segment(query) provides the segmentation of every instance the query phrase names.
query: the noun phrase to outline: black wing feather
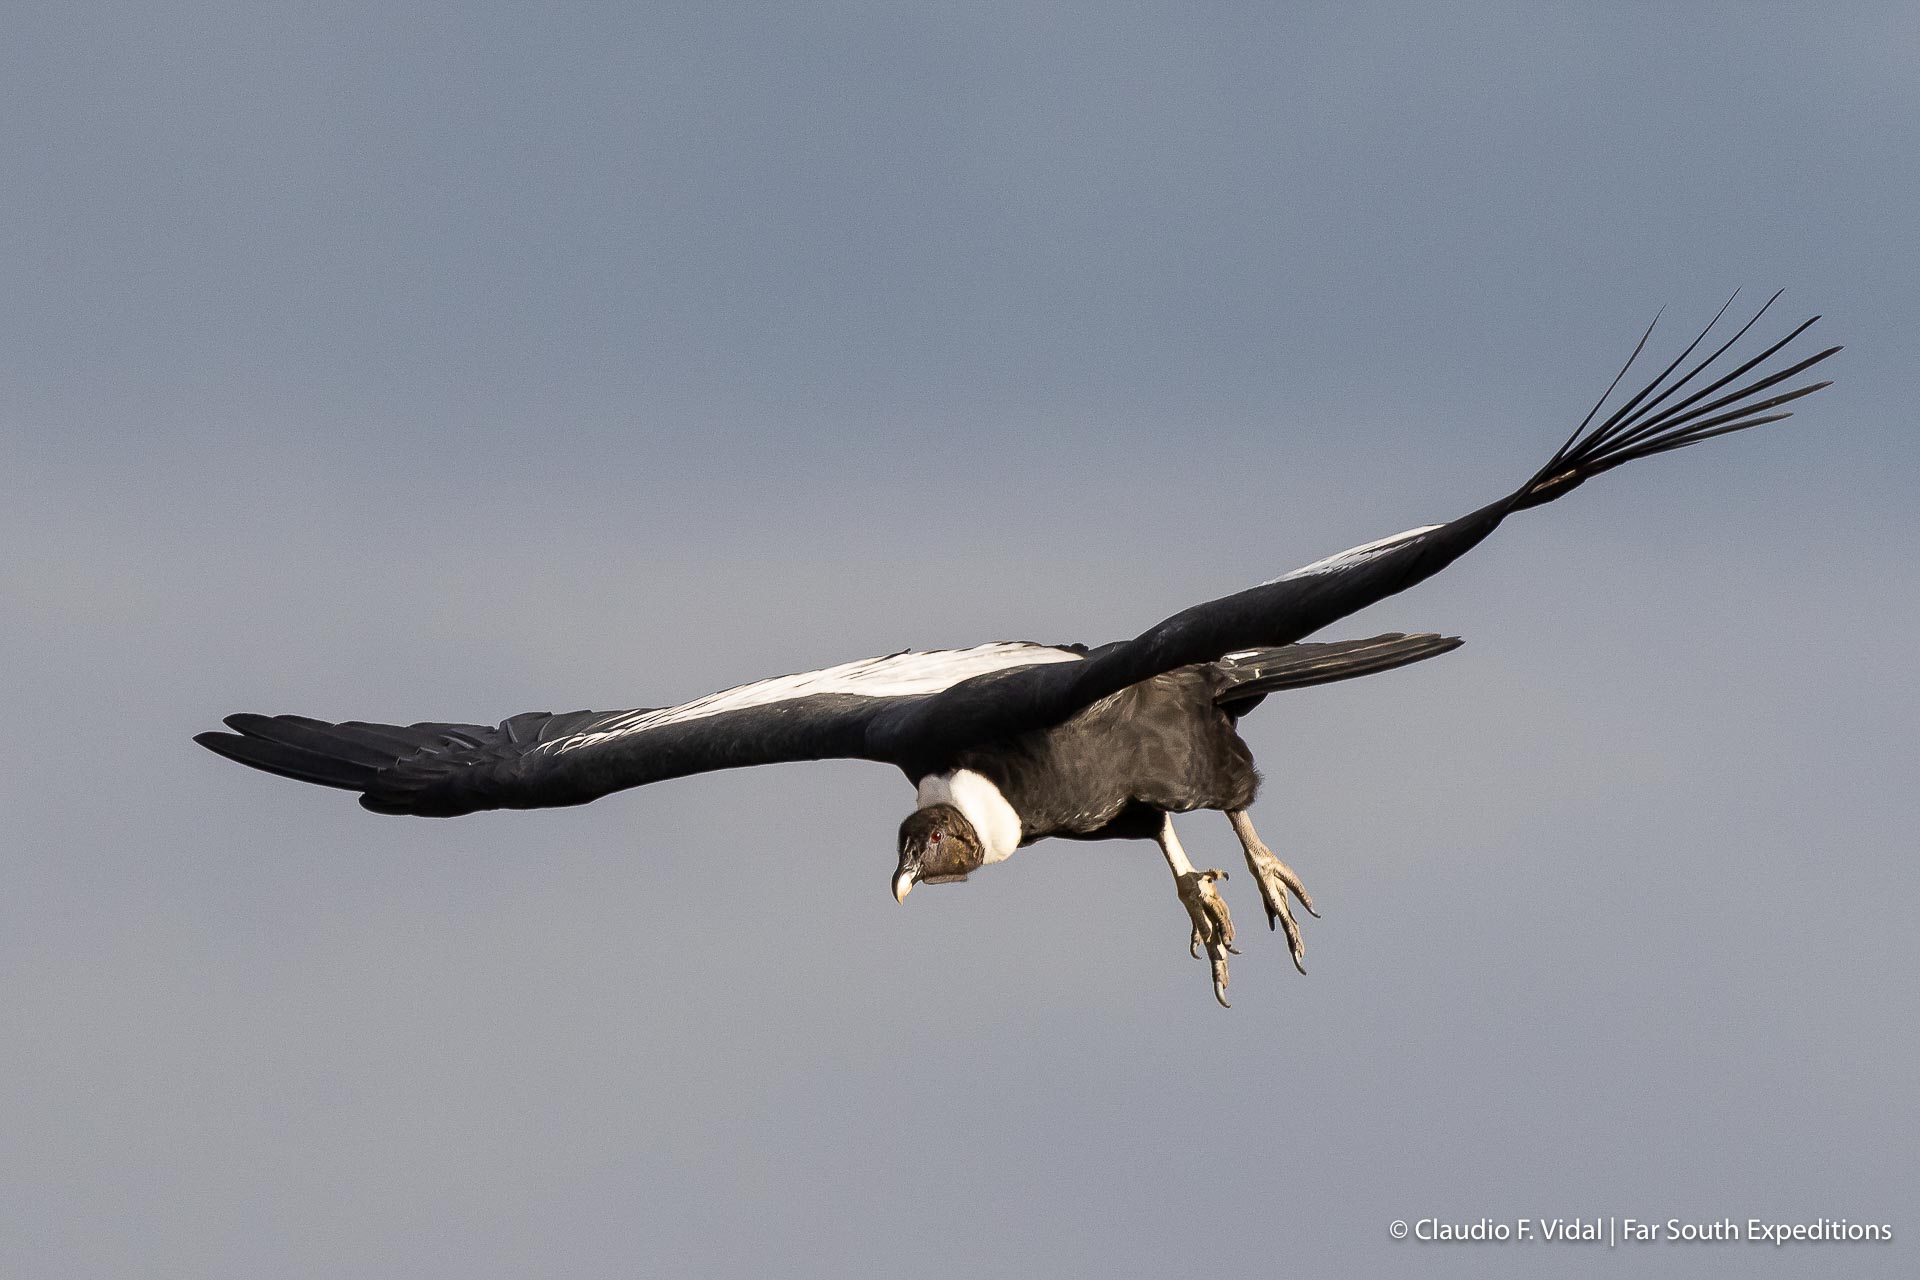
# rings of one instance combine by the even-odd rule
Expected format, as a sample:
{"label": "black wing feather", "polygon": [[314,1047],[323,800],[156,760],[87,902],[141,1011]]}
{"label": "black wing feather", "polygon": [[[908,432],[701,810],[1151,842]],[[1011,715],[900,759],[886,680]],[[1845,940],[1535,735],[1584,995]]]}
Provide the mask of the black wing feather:
{"label": "black wing feather", "polygon": [[453,816],[484,809],[556,807],[584,803],[613,791],[700,772],[775,762],[858,756],[864,744],[864,721],[877,699],[826,695],[717,714],[568,752],[556,749],[576,738],[645,712],[522,713],[495,726],[456,724],[391,725],[354,721],[335,724],[303,717],[242,714],[226,719],[234,733],[202,733],[194,741],[231,760],[296,780],[359,791],[363,807],[382,813]]}
{"label": "black wing feather", "polygon": [[207,732],[194,736],[197,743],[231,760],[284,777],[306,782],[358,791],[372,785],[380,770],[370,766],[340,759],[326,753],[287,745],[270,739],[230,733]]}

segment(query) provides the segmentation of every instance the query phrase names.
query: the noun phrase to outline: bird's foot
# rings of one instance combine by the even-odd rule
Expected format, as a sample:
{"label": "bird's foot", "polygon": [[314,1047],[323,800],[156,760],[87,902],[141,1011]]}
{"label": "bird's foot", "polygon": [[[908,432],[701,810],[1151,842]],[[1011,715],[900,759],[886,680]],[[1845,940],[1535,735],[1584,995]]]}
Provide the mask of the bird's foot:
{"label": "bird's foot", "polygon": [[1263,846],[1247,848],[1247,861],[1261,892],[1271,930],[1277,926],[1283,927],[1290,953],[1297,970],[1304,975],[1304,948],[1301,933],[1289,906],[1288,893],[1292,893],[1306,911],[1318,919],[1318,913],[1297,874]]}
{"label": "bird's foot", "polygon": [[1176,875],[1177,892],[1192,921],[1190,954],[1199,959],[1203,948],[1210,963],[1215,997],[1223,1007],[1230,1007],[1224,993],[1229,980],[1226,956],[1240,953],[1233,944],[1234,930],[1226,905],[1214,887],[1214,881],[1227,878],[1227,873],[1217,869],[1190,871]]}

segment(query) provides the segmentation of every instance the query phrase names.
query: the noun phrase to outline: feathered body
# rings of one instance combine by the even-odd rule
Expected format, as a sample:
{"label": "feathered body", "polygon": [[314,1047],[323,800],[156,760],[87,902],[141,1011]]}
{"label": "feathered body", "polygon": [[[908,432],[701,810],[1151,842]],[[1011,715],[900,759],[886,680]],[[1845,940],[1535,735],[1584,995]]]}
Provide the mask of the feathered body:
{"label": "feathered body", "polygon": [[1251,751],[1237,733],[1235,719],[1217,703],[1223,681],[1213,667],[1197,666],[1158,676],[1096,703],[1060,726],[961,753],[954,764],[991,780],[1022,819],[1021,845],[1054,836],[1078,839],[1151,839],[1167,813],[1247,808],[1259,784]]}

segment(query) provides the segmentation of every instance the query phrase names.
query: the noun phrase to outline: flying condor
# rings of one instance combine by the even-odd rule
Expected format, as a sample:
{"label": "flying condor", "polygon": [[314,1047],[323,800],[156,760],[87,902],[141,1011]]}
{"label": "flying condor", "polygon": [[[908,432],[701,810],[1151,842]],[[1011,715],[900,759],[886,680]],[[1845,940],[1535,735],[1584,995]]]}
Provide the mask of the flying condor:
{"label": "flying condor", "polygon": [[1226,813],[1263,899],[1270,927],[1282,927],[1296,968],[1304,952],[1288,894],[1314,912],[1301,880],[1258,837],[1248,815],[1259,778],[1236,722],[1272,692],[1387,670],[1456,648],[1457,638],[1394,634],[1338,643],[1298,643],[1332,622],[1432,576],[1487,537],[1508,515],[1547,503],[1620,464],[1791,416],[1780,407],[1829,385],[1824,381],[1775,390],[1841,349],[1774,359],[1819,318],[1809,319],[1750,358],[1725,358],[1779,297],[1778,293],[1728,339],[1708,341],[1732,302],[1651,382],[1600,417],[1653,331],[1651,324],[1605,393],[1561,448],[1514,491],[1450,523],[1422,526],[1347,550],[1235,594],[1187,608],[1130,639],[1098,646],[994,643],[958,650],[896,654],[742,685],[677,706],[608,712],[524,713],[495,724],[328,722],[295,716],[235,715],[196,741],[229,759],[289,778],[359,792],[361,805],[377,813],[452,816],[487,809],[577,805],[623,789],[706,771],[790,761],[856,757],[898,766],[917,789],[917,805],[899,829],[892,893],[903,902],[914,884],[954,882],[1041,839],[1153,839],[1161,848],[1190,922],[1190,952],[1209,959],[1214,993],[1224,1006],[1234,926],[1215,886],[1227,873],[1194,868],[1176,837],[1171,815],[1209,808]]}

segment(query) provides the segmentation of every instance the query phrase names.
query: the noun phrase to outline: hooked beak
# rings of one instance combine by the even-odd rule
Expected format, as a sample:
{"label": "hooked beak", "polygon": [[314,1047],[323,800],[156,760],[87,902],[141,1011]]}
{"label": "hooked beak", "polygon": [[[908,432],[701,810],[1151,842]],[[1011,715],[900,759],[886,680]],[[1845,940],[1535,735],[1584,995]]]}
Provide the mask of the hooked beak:
{"label": "hooked beak", "polygon": [[898,903],[903,903],[915,882],[916,874],[912,868],[904,868],[898,871],[893,881],[893,894]]}

